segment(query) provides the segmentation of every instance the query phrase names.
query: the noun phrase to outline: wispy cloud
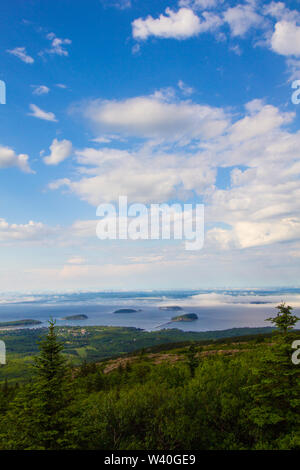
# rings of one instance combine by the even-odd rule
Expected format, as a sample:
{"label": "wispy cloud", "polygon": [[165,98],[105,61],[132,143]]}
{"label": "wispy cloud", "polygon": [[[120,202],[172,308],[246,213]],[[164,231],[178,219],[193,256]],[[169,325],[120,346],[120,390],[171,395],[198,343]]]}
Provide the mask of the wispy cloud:
{"label": "wispy cloud", "polygon": [[31,242],[40,242],[47,241],[50,235],[54,234],[57,230],[44,224],[40,222],[36,222],[31,220],[27,223],[23,224],[9,223],[4,219],[0,217],[0,240],[2,243]]}
{"label": "wispy cloud", "polygon": [[35,95],[39,95],[48,94],[50,90],[50,88],[44,85],[40,85],[38,86],[32,85],[32,86],[34,89],[32,93]]}
{"label": "wispy cloud", "polygon": [[34,63],[34,59],[30,56],[28,55],[25,47],[15,47],[17,48],[7,50],[8,53],[13,55],[17,57],[24,62],[28,64],[32,64]]}
{"label": "wispy cloud", "polygon": [[39,119],[55,122],[57,122],[57,120],[55,114],[51,112],[47,112],[41,109],[37,106],[34,104],[30,104],[31,113],[28,113],[28,115],[35,117]]}
{"label": "wispy cloud", "polygon": [[113,7],[122,10],[129,8],[132,6],[132,1],[130,0],[101,0],[101,3],[106,7]]}
{"label": "wispy cloud", "polygon": [[[197,10],[204,10],[213,8],[218,5],[218,0],[179,0],[179,6],[182,7],[186,7],[191,8]],[[220,3],[222,3],[222,0],[221,1]]]}
{"label": "wispy cloud", "polygon": [[86,263],[86,259],[84,257],[80,256],[73,256],[67,260],[67,264],[76,265],[81,265]]}
{"label": "wispy cloud", "polygon": [[51,54],[55,54],[61,56],[67,56],[69,55],[68,51],[64,46],[70,45],[72,42],[71,40],[67,38],[63,39],[56,37],[56,35],[52,32],[47,35],[47,39],[51,41],[51,48],[43,51],[40,53],[42,54],[46,53]]}
{"label": "wispy cloud", "polygon": [[247,33],[249,29],[260,26],[264,23],[264,18],[255,11],[255,6],[249,3],[250,4],[243,4],[227,9],[224,14],[224,19],[229,25],[231,31],[231,35],[235,37],[238,36],[243,36]]}
{"label": "wispy cloud", "polygon": [[179,80],[178,82],[178,86],[180,90],[181,90],[184,95],[190,95],[194,93],[194,89],[185,84],[182,80]]}

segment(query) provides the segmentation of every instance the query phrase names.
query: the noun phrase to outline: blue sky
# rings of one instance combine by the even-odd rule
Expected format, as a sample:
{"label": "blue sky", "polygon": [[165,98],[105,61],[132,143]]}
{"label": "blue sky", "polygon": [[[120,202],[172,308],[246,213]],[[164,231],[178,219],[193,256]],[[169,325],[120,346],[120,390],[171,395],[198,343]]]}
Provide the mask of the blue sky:
{"label": "blue sky", "polygon": [[[278,2],[202,0],[152,1],[129,0],[49,1],[13,1],[0,4],[0,79],[6,83],[6,105],[0,105],[0,274],[1,290],[128,289],[225,287],[299,285],[300,230],[299,147],[299,107],[291,102],[293,80],[300,79],[300,2]],[[97,204],[117,201],[119,195],[126,195],[131,203],[201,202],[205,204],[206,231],[204,247],[201,251],[187,252],[181,241],[99,241],[95,234]]]}

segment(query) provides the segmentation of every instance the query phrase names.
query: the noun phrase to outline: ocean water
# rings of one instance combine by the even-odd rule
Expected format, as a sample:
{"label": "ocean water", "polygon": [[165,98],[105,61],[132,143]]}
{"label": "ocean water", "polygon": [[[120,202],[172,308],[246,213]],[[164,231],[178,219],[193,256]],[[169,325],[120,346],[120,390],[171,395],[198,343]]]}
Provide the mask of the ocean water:
{"label": "ocean water", "polygon": [[[57,325],[85,326],[90,325],[117,326],[135,327],[150,331],[166,328],[176,328],[186,331],[196,331],[219,330],[237,327],[253,327],[270,326],[264,320],[275,313],[275,306],[284,301],[293,306],[296,314],[300,315],[300,289],[296,288],[290,289],[273,289],[199,290],[188,291],[184,290],[125,292],[81,292],[69,293],[9,294],[1,293],[0,298],[0,322],[27,319],[41,320],[41,326],[46,326],[50,317],[56,320]],[[180,322],[171,322],[172,317],[180,313],[194,313],[198,314],[198,320],[186,323]],[[64,316],[83,314],[88,316],[87,320],[73,321],[62,320]],[[178,312],[174,311],[161,310],[160,307],[175,306],[181,307],[182,311]],[[130,308],[138,311],[130,313],[113,313],[119,308]]]}

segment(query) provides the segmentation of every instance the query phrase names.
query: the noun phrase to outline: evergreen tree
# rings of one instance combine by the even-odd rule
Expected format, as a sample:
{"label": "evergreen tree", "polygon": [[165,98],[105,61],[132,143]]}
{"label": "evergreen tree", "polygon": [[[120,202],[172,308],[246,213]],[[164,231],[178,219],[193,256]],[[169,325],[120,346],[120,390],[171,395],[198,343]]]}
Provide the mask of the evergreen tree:
{"label": "evergreen tree", "polygon": [[300,319],[300,318],[294,315],[293,316],[291,310],[293,310],[291,306],[288,306],[284,303],[280,303],[276,308],[278,309],[278,313],[275,317],[271,317],[265,320],[265,321],[269,321],[274,324],[275,324],[279,331],[285,335],[291,330]]}
{"label": "evergreen tree", "polygon": [[39,342],[40,354],[35,360],[35,376],[32,382],[22,389],[14,400],[6,418],[9,430],[6,448],[21,449],[44,449],[48,450],[68,448],[67,436],[70,422],[69,416],[70,392],[70,382],[68,378],[68,368],[62,353],[63,346],[58,340],[55,331],[55,322],[50,320],[47,335]]}
{"label": "evergreen tree", "polygon": [[64,446],[64,441],[63,436],[67,426],[66,414],[66,410],[69,400],[69,390],[67,378],[68,370],[65,359],[62,354],[63,346],[58,340],[55,331],[55,322],[50,319],[48,333],[39,343],[40,353],[35,360],[35,369],[36,375],[35,388],[38,399],[38,407],[40,415],[41,430],[42,441],[44,441],[45,447],[49,449]]}
{"label": "evergreen tree", "polygon": [[279,311],[276,317],[267,319],[278,326],[280,333],[273,344],[261,359],[261,363],[254,373],[257,377],[256,383],[250,389],[250,394],[253,400],[249,413],[249,417],[254,426],[250,432],[254,435],[258,448],[300,449],[300,368],[293,364],[291,358],[292,350],[288,333],[298,321],[297,317],[291,314],[292,307],[281,304],[276,307]]}
{"label": "evergreen tree", "polygon": [[198,365],[198,361],[196,355],[196,350],[194,344],[192,344],[189,348],[187,354],[188,364],[192,378],[195,374],[195,371]]}

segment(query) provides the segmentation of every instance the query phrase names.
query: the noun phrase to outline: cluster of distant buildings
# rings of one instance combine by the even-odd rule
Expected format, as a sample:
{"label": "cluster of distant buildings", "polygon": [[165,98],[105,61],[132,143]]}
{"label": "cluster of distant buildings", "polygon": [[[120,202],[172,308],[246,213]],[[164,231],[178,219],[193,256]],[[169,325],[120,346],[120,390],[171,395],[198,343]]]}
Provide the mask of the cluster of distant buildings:
{"label": "cluster of distant buildings", "polygon": [[88,332],[86,329],[82,328],[80,330],[71,328],[60,328],[57,334],[61,336],[65,335],[63,334],[68,334],[72,336],[84,336],[88,334]]}

